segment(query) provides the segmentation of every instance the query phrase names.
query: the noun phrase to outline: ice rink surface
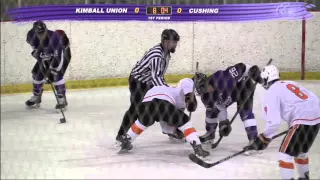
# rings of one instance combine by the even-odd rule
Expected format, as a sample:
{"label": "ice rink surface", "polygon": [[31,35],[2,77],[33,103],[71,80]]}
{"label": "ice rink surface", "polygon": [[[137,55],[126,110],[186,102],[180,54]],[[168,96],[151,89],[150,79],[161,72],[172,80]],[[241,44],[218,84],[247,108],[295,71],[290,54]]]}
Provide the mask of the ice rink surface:
{"label": "ice rink surface", "polygon": [[[60,124],[59,119],[63,116],[54,109],[56,101],[52,92],[44,92],[41,108],[29,110],[25,108],[24,102],[30,97],[31,93],[1,96],[1,179],[36,179],[110,179],[121,179],[125,178],[132,179],[252,179],[280,179],[277,160],[277,152],[283,137],[277,139],[271,142],[268,148],[261,154],[250,156],[241,155],[212,168],[208,169],[203,168],[191,162],[188,158],[188,154],[194,151],[189,144],[170,142],[167,136],[163,135],[158,123],[148,129],[133,143],[134,148],[130,153],[121,155],[116,154],[115,137],[123,116],[129,105],[129,92],[127,87],[112,88],[81,90],[68,90],[67,95],[69,105],[65,114],[68,123]],[[212,161],[216,161],[241,150],[248,142],[242,121],[238,117],[232,125],[233,130],[229,136],[223,139],[216,149],[210,150]],[[319,134],[310,152],[311,179],[320,179],[320,136]],[[259,133],[261,133],[264,127],[262,116],[261,100],[265,91],[259,85],[255,93],[254,111],[258,122]],[[204,126],[205,112],[204,106],[200,102],[197,111],[192,114],[192,122],[201,135],[205,132]],[[302,84],[320,96],[320,81],[304,81]],[[236,110],[236,103],[229,108],[229,119],[233,116]],[[284,122],[279,132],[286,129]]]}

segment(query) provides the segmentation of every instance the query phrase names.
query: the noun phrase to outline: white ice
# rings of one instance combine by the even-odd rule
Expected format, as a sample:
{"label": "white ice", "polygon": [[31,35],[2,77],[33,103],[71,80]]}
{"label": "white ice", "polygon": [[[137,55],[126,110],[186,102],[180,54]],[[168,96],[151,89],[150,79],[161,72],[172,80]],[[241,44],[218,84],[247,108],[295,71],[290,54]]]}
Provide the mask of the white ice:
{"label": "white ice", "polygon": [[[132,179],[247,179],[280,179],[277,160],[277,152],[283,137],[274,140],[262,154],[251,156],[240,155],[210,169],[203,168],[191,162],[188,158],[188,154],[192,152],[192,148],[187,144],[170,142],[167,136],[163,135],[158,123],[146,130],[134,143],[134,148],[130,153],[121,155],[116,154],[115,137],[123,116],[129,105],[129,92],[127,87],[111,88],[80,90],[68,90],[67,95],[69,104],[68,111],[65,112],[67,123],[61,125],[58,120],[63,116],[54,110],[56,102],[52,92],[44,92],[41,108],[29,110],[25,108],[24,102],[30,97],[31,93],[1,96],[1,179],[29,178],[48,179],[121,179],[125,178]],[[211,151],[212,161],[217,161],[242,149],[248,142],[242,121],[237,117],[233,125],[233,130],[229,136],[223,139],[220,145],[215,149]],[[311,178],[320,179],[320,136],[319,134],[310,152]],[[264,91],[259,85],[255,94],[254,109],[260,132],[264,129],[264,123],[261,114],[262,109],[260,103],[264,93]],[[192,115],[192,122],[201,135],[204,131],[205,109],[200,102],[199,107]],[[320,81],[303,81],[302,84],[320,96]],[[233,116],[236,110],[236,103],[229,108],[229,118]],[[285,123],[279,131],[280,132],[286,129]]]}

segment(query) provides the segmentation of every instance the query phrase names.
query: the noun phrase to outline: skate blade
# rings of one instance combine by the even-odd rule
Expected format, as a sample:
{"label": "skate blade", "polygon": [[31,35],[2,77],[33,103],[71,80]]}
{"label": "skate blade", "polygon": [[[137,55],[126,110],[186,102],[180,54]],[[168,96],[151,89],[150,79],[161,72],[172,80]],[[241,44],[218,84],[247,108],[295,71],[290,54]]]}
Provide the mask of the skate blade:
{"label": "skate blade", "polygon": [[177,139],[171,136],[169,136],[169,141],[175,143],[186,143],[186,139],[182,138],[184,139]]}
{"label": "skate blade", "polygon": [[118,153],[116,154],[125,154],[129,152],[129,150],[127,149],[122,149],[122,148],[116,152]]}
{"label": "skate blade", "polygon": [[40,104],[36,104],[32,106],[27,106],[26,104],[26,109],[35,109],[40,108]]}
{"label": "skate blade", "polygon": [[127,153],[133,148],[132,145],[128,148],[124,148],[120,146],[119,148],[120,148],[117,153],[118,154],[123,154]]}
{"label": "skate blade", "polygon": [[[67,107],[63,107],[65,108],[61,108],[61,110],[65,112],[66,110],[67,112]],[[55,109],[57,113],[61,113],[60,112],[60,108],[56,109]]]}
{"label": "skate blade", "polygon": [[214,144],[214,140],[208,140],[200,143],[203,144],[207,144],[205,145],[210,144],[208,145]]}
{"label": "skate blade", "polygon": [[250,150],[248,151],[247,151],[243,154],[246,156],[250,156],[258,154],[261,154],[263,152],[261,151]]}
{"label": "skate blade", "polygon": [[131,150],[133,148],[132,144],[131,147],[127,148],[125,148],[121,146],[123,144],[121,142],[116,140],[114,143],[115,147],[117,150],[117,154],[124,154]]}

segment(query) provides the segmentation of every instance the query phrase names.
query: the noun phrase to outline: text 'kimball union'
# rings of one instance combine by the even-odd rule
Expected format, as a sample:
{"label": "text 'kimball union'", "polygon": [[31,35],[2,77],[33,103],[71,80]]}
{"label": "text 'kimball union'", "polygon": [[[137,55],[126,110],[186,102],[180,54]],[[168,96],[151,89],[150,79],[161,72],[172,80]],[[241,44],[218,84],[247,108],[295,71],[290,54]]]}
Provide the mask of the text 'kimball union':
{"label": "text 'kimball union'", "polygon": [[105,13],[128,13],[128,8],[104,8],[106,9],[102,8],[76,8],[75,13],[94,13],[98,14]]}

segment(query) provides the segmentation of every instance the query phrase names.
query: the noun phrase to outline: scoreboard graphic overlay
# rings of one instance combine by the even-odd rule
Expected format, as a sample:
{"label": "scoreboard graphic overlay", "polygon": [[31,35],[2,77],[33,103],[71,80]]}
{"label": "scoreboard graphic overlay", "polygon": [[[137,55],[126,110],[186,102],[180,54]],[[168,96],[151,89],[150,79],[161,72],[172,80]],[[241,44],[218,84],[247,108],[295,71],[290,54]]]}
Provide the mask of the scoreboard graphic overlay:
{"label": "scoreboard graphic overlay", "polygon": [[270,3],[248,4],[207,5],[130,5],[108,4],[93,4],[71,5],[61,5],[39,6],[26,7],[11,9],[7,12],[13,19],[15,21],[56,20],[69,20],[92,21],[176,21],[239,21],[262,20],[270,20],[281,19],[294,20],[309,19],[313,17],[307,10],[314,7],[314,5],[301,2],[284,2],[282,3]]}

